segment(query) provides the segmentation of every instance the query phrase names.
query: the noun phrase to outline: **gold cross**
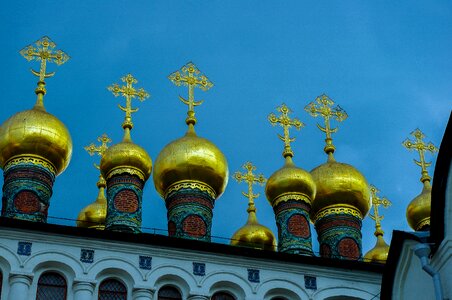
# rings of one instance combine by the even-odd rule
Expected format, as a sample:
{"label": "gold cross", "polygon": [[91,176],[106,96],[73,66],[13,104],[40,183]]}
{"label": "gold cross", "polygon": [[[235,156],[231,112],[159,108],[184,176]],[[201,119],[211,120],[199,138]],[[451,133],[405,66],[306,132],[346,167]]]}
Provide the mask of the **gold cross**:
{"label": "gold cross", "polygon": [[327,96],[328,95],[323,94],[307,105],[305,109],[311,116],[315,117],[320,116],[324,118],[325,124],[325,128],[317,124],[317,127],[322,131],[326,133],[326,140],[325,138],[326,145],[324,150],[327,154],[334,153],[335,148],[332,142],[331,134],[337,132],[338,128],[331,128],[330,123],[330,119],[334,119],[340,122],[344,120],[348,117],[347,113],[338,105],[333,108],[334,101]]}
{"label": "gold cross", "polygon": [[214,84],[203,74],[200,71],[191,61],[185,65],[179,70],[169,75],[168,78],[171,82],[177,86],[188,86],[188,100],[180,96],[178,97],[184,104],[188,105],[188,109],[186,123],[195,125],[197,121],[195,117],[194,107],[199,105],[203,103],[203,100],[195,101],[194,96],[194,88],[198,86],[201,90],[206,91],[210,89]]}
{"label": "gold cross", "polygon": [[[92,156],[97,153],[101,158],[105,152],[108,148],[108,144],[112,142],[112,140],[104,133],[103,135],[97,138],[97,141],[101,143],[98,147],[93,143],[83,148]],[[99,166],[96,164],[93,165],[99,170]]]}
{"label": "gold cross", "polygon": [[258,196],[259,198],[259,193],[255,194],[253,194],[253,190],[252,185],[255,184],[260,184],[261,186],[265,183],[267,179],[262,174],[256,175],[252,172],[256,170],[256,167],[251,164],[253,163],[249,162],[247,162],[241,167],[248,171],[245,173],[241,173],[238,171],[234,173],[233,178],[237,180],[240,184],[243,180],[244,181],[248,184],[248,193],[242,192],[243,195],[248,198],[250,206],[254,206],[254,201]]}
{"label": "gold cross", "polygon": [[415,137],[415,141],[409,140],[408,138],[402,143],[404,147],[409,150],[413,150],[419,151],[420,161],[414,160],[417,165],[421,167],[421,175],[422,173],[421,181],[423,182],[427,180],[430,181],[430,177],[428,174],[427,167],[431,166],[431,162],[425,162],[425,152],[428,151],[433,154],[439,150],[433,143],[429,142],[430,143],[426,143],[422,140],[426,137],[418,128],[411,133],[411,135]]}
{"label": "gold cross", "polygon": [[381,205],[386,208],[393,204],[385,197],[381,198],[377,195],[380,191],[373,185],[371,185],[370,188],[372,200],[374,214],[369,213],[369,215],[375,222],[377,231],[381,230],[381,219],[382,221],[384,216],[380,216],[379,213],[378,209],[380,205]]}
{"label": "gold cross", "polygon": [[295,141],[295,138],[291,138],[289,134],[289,128],[293,126],[299,131],[305,125],[301,121],[296,118],[292,119],[287,115],[293,111],[283,103],[279,108],[278,106],[276,110],[282,114],[278,117],[272,112],[268,117],[269,122],[274,126],[279,123],[283,128],[284,132],[283,136],[278,133],[278,137],[284,142],[285,148],[284,146],[283,156],[286,157],[288,156],[293,157],[294,154],[291,148],[290,143]]}
{"label": "gold cross", "polygon": [[39,77],[39,81],[43,82],[45,78],[53,77],[56,72],[46,73],[46,66],[47,62],[53,62],[59,65],[64,64],[70,57],[66,53],[61,50],[54,50],[56,45],[49,37],[45,36],[39,40],[35,42],[36,46],[32,45],[28,45],[19,52],[28,61],[36,60],[37,61],[41,61],[40,71],[38,72],[31,69],[31,71],[35,76]]}
{"label": "gold cross", "polygon": [[120,86],[116,83],[108,87],[108,90],[112,92],[114,95],[116,97],[120,95],[126,98],[126,106],[124,107],[119,104],[118,105],[119,108],[126,113],[125,120],[122,125],[124,129],[127,128],[132,129],[133,125],[132,121],[131,114],[136,112],[140,109],[136,108],[132,108],[132,99],[136,97],[142,102],[150,96],[143,88],[136,89],[132,86],[138,82],[131,74],[128,74],[120,79],[127,84]]}

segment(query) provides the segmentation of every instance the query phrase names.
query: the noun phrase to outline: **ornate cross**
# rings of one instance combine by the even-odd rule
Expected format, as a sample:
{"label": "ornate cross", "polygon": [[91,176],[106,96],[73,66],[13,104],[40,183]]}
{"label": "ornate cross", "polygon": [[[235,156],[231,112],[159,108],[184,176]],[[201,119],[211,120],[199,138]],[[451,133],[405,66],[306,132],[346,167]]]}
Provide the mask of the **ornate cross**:
{"label": "ornate cross", "polygon": [[311,116],[315,117],[320,116],[324,118],[325,124],[325,128],[317,124],[317,127],[322,131],[326,133],[326,145],[324,149],[327,154],[334,152],[335,148],[332,142],[331,134],[337,132],[338,128],[331,128],[330,123],[330,119],[334,119],[341,123],[344,120],[348,117],[347,113],[338,105],[333,108],[334,101],[327,96],[328,95],[323,94],[307,105],[305,109]]}
{"label": "ornate cross", "polygon": [[188,86],[188,100],[180,96],[178,97],[184,104],[188,105],[188,109],[186,123],[195,125],[197,121],[195,117],[194,107],[199,105],[203,103],[203,100],[195,101],[194,96],[194,91],[195,87],[199,87],[201,90],[206,91],[210,89],[214,84],[203,74],[200,71],[191,61],[185,65],[179,70],[169,75],[168,78],[171,82],[177,86]]}
{"label": "ornate cross", "polygon": [[119,108],[126,113],[125,120],[122,125],[124,129],[127,128],[132,129],[133,125],[132,121],[131,114],[136,112],[140,109],[136,108],[132,108],[132,99],[136,97],[142,102],[151,95],[142,88],[137,89],[132,85],[138,82],[130,73],[120,79],[127,84],[120,86],[116,83],[108,87],[108,90],[112,92],[114,95],[116,97],[120,95],[126,98],[126,106],[124,107],[119,104],[118,105]]}
{"label": "ornate cross", "polygon": [[49,37],[45,36],[39,40],[35,42],[35,46],[33,45],[29,45],[23,48],[19,53],[28,61],[33,61],[31,60],[41,61],[40,71],[38,72],[31,69],[31,71],[35,76],[39,77],[39,82],[44,82],[44,79],[54,76],[55,72],[46,73],[46,66],[47,62],[52,62],[58,65],[64,64],[70,57],[66,53],[61,50],[55,50],[56,45]]}
{"label": "ornate cross", "polygon": [[251,164],[253,163],[249,162],[247,162],[242,166],[247,172],[245,173],[241,173],[238,171],[234,173],[233,178],[237,180],[240,184],[243,180],[244,181],[248,184],[248,193],[242,192],[243,195],[248,198],[250,206],[254,206],[254,201],[258,196],[259,198],[259,193],[255,194],[253,194],[253,187],[252,189],[253,184],[260,184],[261,186],[265,183],[267,179],[262,174],[256,175],[252,172],[256,170],[256,167]]}
{"label": "ornate cross", "polygon": [[293,152],[290,143],[295,141],[295,138],[291,138],[289,134],[289,128],[293,126],[298,130],[305,126],[301,121],[296,118],[292,119],[287,115],[293,111],[283,103],[281,106],[277,107],[277,111],[282,114],[278,117],[272,112],[268,117],[269,122],[274,126],[278,124],[282,126],[284,131],[284,135],[278,134],[278,137],[284,142],[285,148],[284,146],[283,156],[286,157],[288,156],[293,157]]}
{"label": "ornate cross", "polygon": [[430,181],[430,177],[428,174],[427,167],[431,166],[431,162],[425,162],[425,152],[428,151],[432,153],[438,152],[438,149],[432,142],[426,143],[422,140],[426,137],[419,129],[416,129],[410,134],[415,137],[415,141],[409,140],[408,138],[402,143],[404,147],[410,150],[415,150],[419,152],[420,159],[418,162],[415,158],[414,161],[417,165],[421,167],[421,175],[422,173],[421,181],[423,182],[427,180]]}
{"label": "ornate cross", "polygon": [[[93,143],[83,148],[92,156],[96,154],[98,154],[101,158],[105,152],[108,148],[108,144],[112,142],[112,140],[104,133],[103,135],[97,138],[97,141],[101,143],[98,147]],[[99,166],[96,164],[93,165],[99,170]]]}
{"label": "ornate cross", "polygon": [[383,216],[380,216],[379,213],[378,209],[380,205],[381,205],[386,208],[393,204],[385,197],[381,198],[377,195],[380,192],[375,186],[371,185],[370,188],[372,199],[373,208],[374,214],[369,214],[370,217],[375,221],[376,225],[377,231],[381,228],[381,220],[383,220]]}

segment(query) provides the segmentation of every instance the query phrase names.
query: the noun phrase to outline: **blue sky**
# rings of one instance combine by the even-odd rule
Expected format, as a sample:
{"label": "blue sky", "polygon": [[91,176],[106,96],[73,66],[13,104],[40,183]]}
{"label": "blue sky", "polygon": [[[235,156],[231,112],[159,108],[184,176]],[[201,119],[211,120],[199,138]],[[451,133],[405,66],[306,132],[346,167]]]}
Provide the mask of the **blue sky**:
{"label": "blue sky", "polygon": [[[324,136],[315,125],[316,121],[302,109],[317,96],[325,92],[348,113],[349,118],[339,125],[339,132],[333,135],[336,159],[353,165],[394,204],[381,212],[385,217],[383,225],[388,243],[392,229],[409,230],[405,217],[406,205],[421,191],[420,170],[411,160],[417,156],[403,148],[401,142],[418,126],[427,136],[427,140],[439,146],[452,105],[452,25],[452,4],[448,1],[381,1],[375,2],[353,1],[119,1],[94,1],[12,1],[3,4],[0,13],[0,33],[3,39],[0,55],[2,62],[0,73],[2,97],[0,115],[1,123],[16,112],[31,108],[34,103],[36,78],[27,70],[40,67],[35,63],[30,64],[17,52],[46,34],[72,58],[62,67],[49,66],[49,71],[57,71],[56,77],[47,80],[46,108],[66,124],[72,136],[74,146],[71,165],[56,181],[49,215],[75,219],[81,209],[96,198],[97,171],[91,165],[98,160],[89,156],[83,148],[103,133],[109,134],[115,143],[121,140],[123,113],[116,107],[121,101],[105,89],[130,71],[152,96],[144,102],[134,104],[141,109],[134,116],[133,140],[145,148],[154,160],[165,145],[185,133],[186,106],[178,100],[178,95],[186,95],[186,89],[175,87],[166,77],[189,61],[193,61],[215,85],[209,92],[196,91],[195,96],[206,101],[196,109],[198,134],[213,141],[226,155],[231,173],[240,170],[245,161],[252,161],[267,178],[283,164],[282,156],[283,144],[276,136],[282,129],[271,127],[266,116],[284,101],[307,126],[299,132],[292,131],[297,140],[293,145],[295,164],[309,171],[327,160],[323,152]],[[229,238],[246,220],[246,200],[240,193],[246,188],[230,178],[226,193],[218,200],[214,212],[213,235]],[[166,210],[150,179],[145,188],[143,203],[143,227],[166,228]],[[262,196],[256,200],[259,221],[277,233],[273,213],[265,198],[263,188],[257,187]],[[375,244],[373,222],[368,216],[363,223],[363,247],[366,252]]]}

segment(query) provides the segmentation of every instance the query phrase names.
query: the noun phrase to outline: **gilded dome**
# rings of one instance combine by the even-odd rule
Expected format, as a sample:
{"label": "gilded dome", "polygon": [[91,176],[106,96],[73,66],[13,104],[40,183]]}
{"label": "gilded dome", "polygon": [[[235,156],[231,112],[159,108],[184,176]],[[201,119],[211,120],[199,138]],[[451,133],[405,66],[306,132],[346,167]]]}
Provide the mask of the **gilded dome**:
{"label": "gilded dome", "polygon": [[408,223],[412,229],[416,231],[425,230],[425,226],[430,226],[431,201],[431,187],[430,183],[427,179],[424,183],[424,186],[422,192],[410,202],[407,208],[406,216]]}
{"label": "gilded dome", "polygon": [[192,124],[189,124],[189,128],[185,136],[174,141],[165,146],[158,156],[155,162],[153,177],[155,188],[163,198],[168,188],[175,183],[182,181],[196,181],[201,182],[209,186],[216,192],[217,198],[224,192],[228,179],[228,168],[227,161],[224,155],[213,143],[206,139],[197,136],[195,132]]}
{"label": "gilded dome", "polygon": [[107,200],[105,197],[104,189],[106,188],[105,182],[102,178],[98,183],[99,192],[96,201],[88,205],[80,211],[77,220],[77,227],[91,228],[104,230],[105,226],[105,221],[107,210]]}
{"label": "gilded dome", "polygon": [[312,203],[310,214],[311,220],[315,221],[315,217],[317,213],[326,208],[332,206],[342,206],[355,208],[360,211],[363,217],[367,214],[371,206],[369,186],[364,176],[356,169],[352,166],[348,164],[336,162],[331,153],[327,162],[313,169],[311,173],[317,188],[316,196]]}
{"label": "gilded dome", "polygon": [[269,202],[273,207],[277,204],[275,201],[278,197],[284,194],[297,194],[303,196],[310,203],[315,196],[316,192],[316,185],[310,173],[302,169],[295,166],[290,156],[286,156],[286,161],[284,166],[272,174],[268,180],[265,188],[265,192]]}
{"label": "gilded dome", "polygon": [[0,165],[2,169],[9,160],[18,156],[37,156],[45,159],[51,163],[54,167],[57,175],[63,172],[69,164],[72,153],[72,142],[71,137],[66,127],[61,121],[51,114],[45,111],[44,107],[35,107],[35,108],[17,113],[5,121],[0,127]]}
{"label": "gilded dome", "polygon": [[127,127],[123,141],[108,148],[103,155],[100,164],[101,171],[104,178],[108,178],[109,174],[116,169],[125,167],[126,168],[130,168],[139,171],[139,175],[145,182],[149,177],[152,170],[152,161],[148,153],[141,147],[131,141],[129,129]]}
{"label": "gilded dome", "polygon": [[375,246],[364,255],[364,261],[368,262],[385,263],[387,259],[389,250],[389,246],[385,241],[382,235],[378,234],[380,235],[377,235],[377,241]]}
{"label": "gilded dome", "polygon": [[260,249],[265,250],[276,251],[276,239],[274,235],[270,229],[263,225],[259,224],[256,217],[255,210],[253,211],[248,210],[249,212],[248,220],[246,224],[234,233],[231,239],[231,245],[235,246],[248,247]]}

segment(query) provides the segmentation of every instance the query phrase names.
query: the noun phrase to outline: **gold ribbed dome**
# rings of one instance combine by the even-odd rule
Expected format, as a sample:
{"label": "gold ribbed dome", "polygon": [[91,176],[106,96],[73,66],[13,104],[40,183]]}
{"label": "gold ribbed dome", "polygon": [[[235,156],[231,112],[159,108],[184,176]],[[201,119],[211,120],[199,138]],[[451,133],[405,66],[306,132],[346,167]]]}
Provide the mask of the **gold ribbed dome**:
{"label": "gold ribbed dome", "polygon": [[376,235],[377,239],[376,245],[370,250],[366,253],[364,257],[364,261],[368,262],[385,263],[387,259],[389,250],[389,246],[385,241],[382,235],[378,234],[380,235]]}
{"label": "gold ribbed dome", "polygon": [[258,223],[255,211],[255,208],[250,208],[246,211],[249,213],[247,223],[242,227],[236,231],[233,235],[231,239],[231,245],[235,246],[248,247],[260,249],[265,250],[276,251],[276,239],[274,235],[270,229],[265,226]]}
{"label": "gold ribbed dome", "polygon": [[136,175],[140,177],[145,181],[149,178],[152,170],[152,161],[148,153],[140,146],[132,142],[130,135],[130,128],[125,128],[125,133],[123,141],[108,148],[103,155],[100,164],[100,168],[103,176],[106,178],[118,168],[130,168],[129,172],[137,171]]}
{"label": "gold ribbed dome", "polygon": [[315,221],[315,217],[317,213],[326,208],[341,207],[348,207],[359,210],[363,218],[368,212],[371,205],[369,187],[367,181],[363,175],[351,165],[334,161],[333,153],[329,152],[329,157],[327,162],[313,169],[311,173],[317,188],[316,196],[312,203],[310,214],[311,220]]}
{"label": "gold ribbed dome", "polygon": [[94,202],[88,205],[80,211],[77,220],[77,227],[100,229],[101,230],[105,229],[105,221],[107,210],[107,202],[104,191],[106,186],[105,180],[102,177],[97,184],[99,190],[97,198]]}
{"label": "gold ribbed dome", "polygon": [[155,162],[154,169],[153,178],[156,189],[163,198],[166,192],[171,185],[181,181],[198,182],[204,183],[210,187],[215,191],[217,198],[224,192],[228,179],[228,168],[227,161],[224,155],[213,143],[206,139],[197,136],[194,130],[193,124],[189,124],[188,132],[183,137],[172,142],[165,146],[158,156]]}
{"label": "gold ribbed dome", "polygon": [[431,186],[429,180],[425,180],[423,189],[421,193],[410,202],[407,208],[406,216],[408,223],[413,230],[417,231],[422,230],[423,227],[430,225],[431,203]]}
{"label": "gold ribbed dome", "polygon": [[265,191],[268,200],[272,207],[278,204],[274,201],[279,197],[285,194],[297,194],[304,198],[307,201],[311,201],[316,196],[316,185],[310,173],[302,169],[295,166],[292,160],[291,156],[286,156],[286,161],[284,166],[271,175],[266,184]]}
{"label": "gold ribbed dome", "polygon": [[43,106],[37,106],[33,109],[20,112],[12,116],[1,125],[0,130],[0,166],[3,168],[10,159],[20,156],[35,156],[40,157],[48,161],[55,167],[56,175],[62,173],[68,165],[70,161],[72,153],[72,142],[71,137],[66,127],[61,121],[51,114],[46,112]]}

